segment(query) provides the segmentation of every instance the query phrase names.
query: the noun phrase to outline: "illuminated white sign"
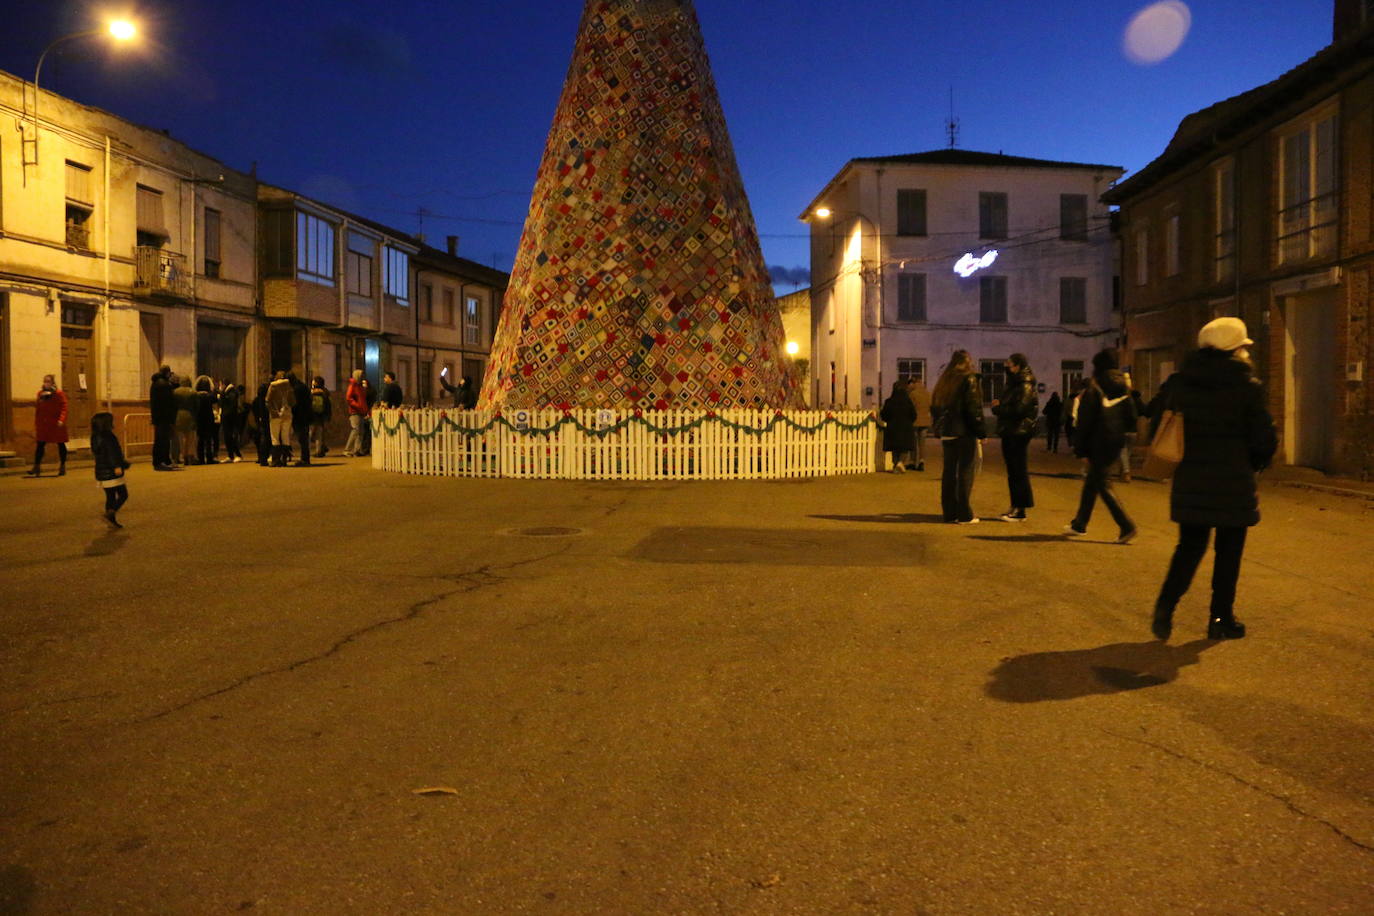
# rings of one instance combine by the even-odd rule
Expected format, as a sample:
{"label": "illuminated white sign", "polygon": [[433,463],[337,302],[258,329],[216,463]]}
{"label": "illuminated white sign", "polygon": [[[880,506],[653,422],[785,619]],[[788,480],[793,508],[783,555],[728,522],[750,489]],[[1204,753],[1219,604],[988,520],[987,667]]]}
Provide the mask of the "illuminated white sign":
{"label": "illuminated white sign", "polygon": [[990,250],[982,255],[976,257],[971,253],[965,253],[955,264],[954,271],[962,277],[969,277],[979,270],[991,266],[996,260],[998,256],[998,250]]}

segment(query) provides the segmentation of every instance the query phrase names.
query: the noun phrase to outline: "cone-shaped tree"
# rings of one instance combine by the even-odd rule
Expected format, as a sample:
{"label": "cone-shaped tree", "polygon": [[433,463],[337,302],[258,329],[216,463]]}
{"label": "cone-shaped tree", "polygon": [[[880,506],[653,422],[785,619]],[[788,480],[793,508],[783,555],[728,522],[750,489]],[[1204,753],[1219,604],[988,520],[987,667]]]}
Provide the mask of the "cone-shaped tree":
{"label": "cone-shaped tree", "polygon": [[783,346],[782,326],[691,0],[587,0],[569,72],[544,152],[481,395],[482,408],[569,407],[798,407],[802,396]]}

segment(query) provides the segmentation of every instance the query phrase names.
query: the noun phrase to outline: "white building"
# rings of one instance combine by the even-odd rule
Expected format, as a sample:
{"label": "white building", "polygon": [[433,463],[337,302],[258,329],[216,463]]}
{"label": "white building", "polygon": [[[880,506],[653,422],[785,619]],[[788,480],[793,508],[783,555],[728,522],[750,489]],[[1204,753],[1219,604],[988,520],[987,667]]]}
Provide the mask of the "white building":
{"label": "white building", "polygon": [[1011,352],[1024,352],[1043,387],[1042,400],[1083,374],[1095,351],[1118,343],[1121,321],[1115,298],[1115,245],[1102,195],[1125,171],[1117,166],[1053,161],[951,149],[914,154],[851,159],[814,199],[800,218],[811,227],[812,404],[876,407],[897,377],[919,377],[931,385],[955,349],[967,349],[983,369],[985,398],[997,397],[1002,381],[1002,363]]}

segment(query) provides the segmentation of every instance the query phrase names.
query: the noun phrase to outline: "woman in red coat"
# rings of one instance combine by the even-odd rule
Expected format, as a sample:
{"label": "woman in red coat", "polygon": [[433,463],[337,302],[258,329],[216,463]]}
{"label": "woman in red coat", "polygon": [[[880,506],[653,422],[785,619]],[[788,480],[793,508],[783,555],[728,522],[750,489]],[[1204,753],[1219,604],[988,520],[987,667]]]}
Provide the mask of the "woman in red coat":
{"label": "woman in red coat", "polygon": [[59,476],[64,475],[67,452],[68,431],[67,427],[68,403],[65,394],[56,387],[54,375],[46,375],[38,392],[35,416],[35,437],[37,442],[33,467],[27,476],[40,477],[40,469],[46,443],[57,443],[59,456]]}

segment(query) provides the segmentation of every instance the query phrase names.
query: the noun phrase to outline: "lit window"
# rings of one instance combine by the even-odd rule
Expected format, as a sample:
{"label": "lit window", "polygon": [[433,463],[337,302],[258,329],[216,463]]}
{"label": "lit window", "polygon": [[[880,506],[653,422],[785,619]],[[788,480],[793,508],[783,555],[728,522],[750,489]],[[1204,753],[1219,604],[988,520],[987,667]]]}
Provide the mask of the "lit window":
{"label": "lit window", "polygon": [[297,212],[297,238],[296,265],[297,275],[323,285],[333,286],[335,282],[335,229],[332,224],[318,217],[302,212]]}
{"label": "lit window", "polygon": [[464,324],[464,343],[473,345],[480,344],[480,300],[474,297],[467,297],[465,301]]}
{"label": "lit window", "polygon": [[385,294],[398,305],[404,307],[409,307],[409,255],[405,252],[388,246],[385,253],[384,268],[385,266],[384,287]]}

